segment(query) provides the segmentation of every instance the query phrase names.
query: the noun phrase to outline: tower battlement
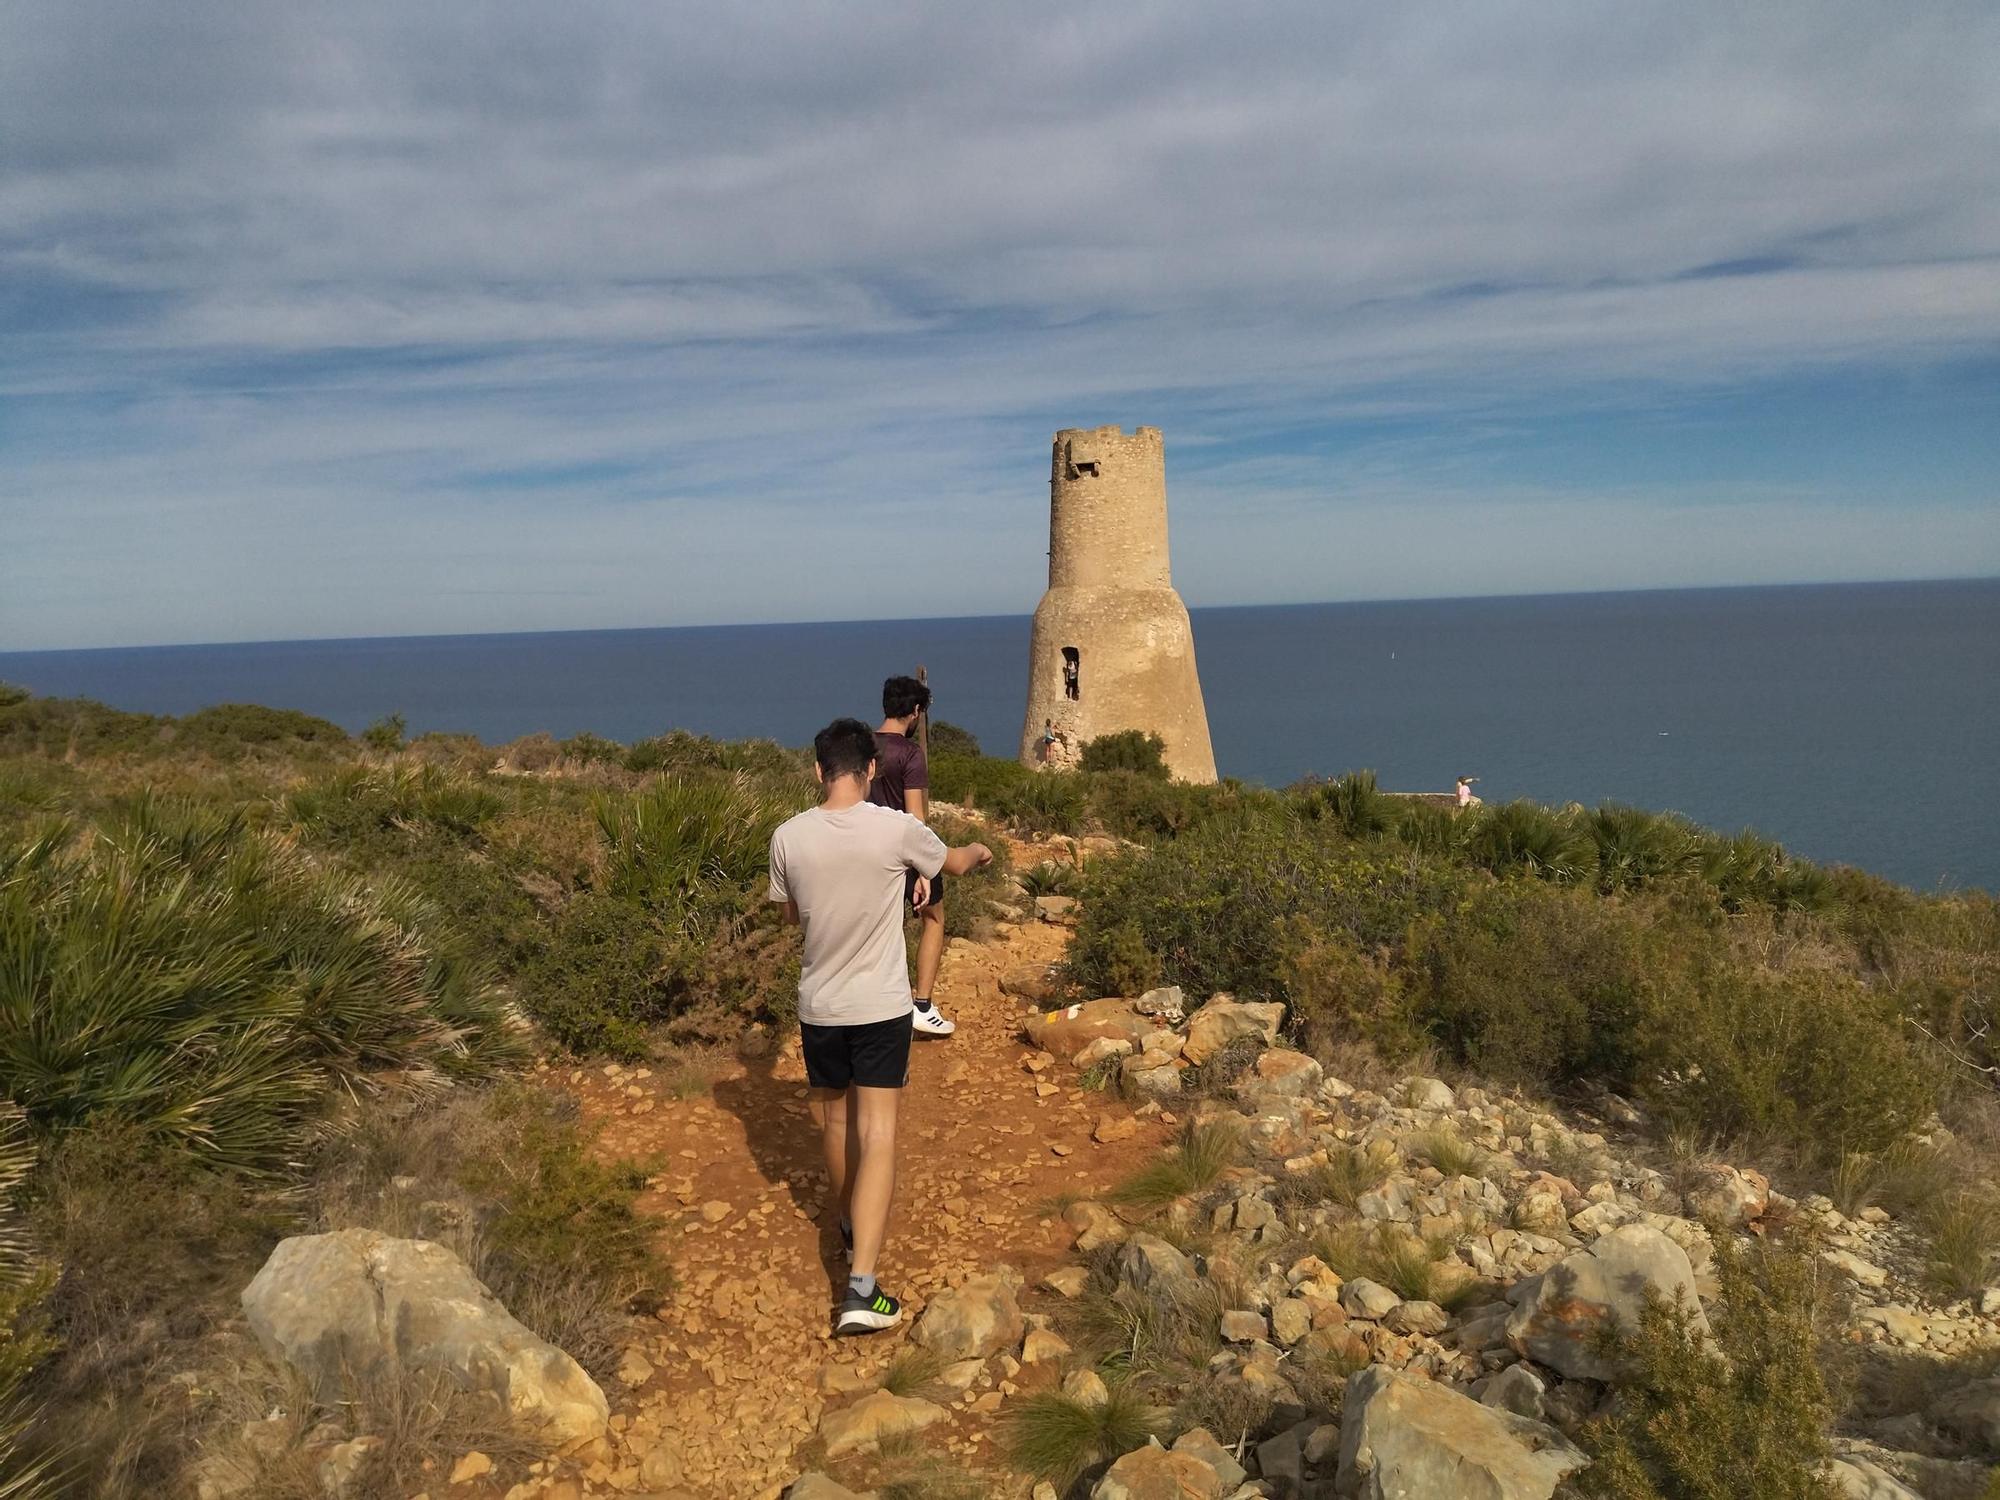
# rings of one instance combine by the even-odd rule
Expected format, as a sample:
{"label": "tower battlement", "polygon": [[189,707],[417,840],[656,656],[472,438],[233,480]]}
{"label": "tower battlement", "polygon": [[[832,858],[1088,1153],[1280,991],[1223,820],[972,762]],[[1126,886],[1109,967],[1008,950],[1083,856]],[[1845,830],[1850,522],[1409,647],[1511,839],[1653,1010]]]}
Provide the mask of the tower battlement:
{"label": "tower battlement", "polygon": [[[1157,426],[1060,430],[1053,440],[1050,489],[1049,585],[1034,618],[1028,703],[1021,752],[1024,763],[1051,770],[1073,766],[1084,743],[1105,734],[1135,729],[1162,737],[1170,771],[1182,781],[1214,782],[1216,774],[1187,611],[1172,585],[1167,516],[1163,434]],[[1044,731],[1051,725],[1058,737],[1052,744]]]}

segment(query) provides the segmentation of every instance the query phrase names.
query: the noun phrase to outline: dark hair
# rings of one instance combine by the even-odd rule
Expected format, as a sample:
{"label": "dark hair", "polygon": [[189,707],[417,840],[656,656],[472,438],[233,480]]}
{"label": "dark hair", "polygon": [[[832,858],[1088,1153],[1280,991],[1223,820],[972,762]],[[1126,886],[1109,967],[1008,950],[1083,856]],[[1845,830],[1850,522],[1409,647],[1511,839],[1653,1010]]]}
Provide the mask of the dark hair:
{"label": "dark hair", "polygon": [[860,721],[852,718],[842,718],[834,721],[819,732],[814,739],[815,759],[824,779],[829,782],[844,775],[867,776],[870,764],[877,757],[874,731]]}
{"label": "dark hair", "polygon": [[932,695],[929,687],[910,676],[893,676],[884,681],[882,694],[883,712],[887,718],[901,718],[929,707]]}

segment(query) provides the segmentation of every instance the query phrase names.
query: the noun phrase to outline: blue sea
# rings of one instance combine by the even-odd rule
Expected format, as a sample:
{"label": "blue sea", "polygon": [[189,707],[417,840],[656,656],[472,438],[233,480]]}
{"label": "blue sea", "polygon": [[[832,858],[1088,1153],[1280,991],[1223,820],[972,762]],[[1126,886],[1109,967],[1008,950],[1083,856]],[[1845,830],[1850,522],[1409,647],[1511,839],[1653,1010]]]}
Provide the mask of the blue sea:
{"label": "blue sea", "polygon": [[[1852,863],[1923,889],[2000,883],[2000,580],[1721,589],[1195,610],[1197,650],[1218,762],[1223,774],[1271,784],[1367,767],[1392,789],[1448,790],[1457,774],[1477,775],[1482,796],[1673,808],[1716,828],[1753,827],[1814,859]],[[219,701],[244,701],[309,710],[355,730],[396,711],[412,730],[468,731],[494,743],[542,729],[560,737],[586,730],[627,742],[675,726],[723,737],[766,736],[797,745],[835,715],[875,716],[883,676],[925,665],[936,690],[935,714],[971,730],[991,754],[1015,751],[1025,696],[1028,619],[1008,617],[264,643],[0,654],[0,677],[49,695],[94,697],[126,709],[179,714]]]}

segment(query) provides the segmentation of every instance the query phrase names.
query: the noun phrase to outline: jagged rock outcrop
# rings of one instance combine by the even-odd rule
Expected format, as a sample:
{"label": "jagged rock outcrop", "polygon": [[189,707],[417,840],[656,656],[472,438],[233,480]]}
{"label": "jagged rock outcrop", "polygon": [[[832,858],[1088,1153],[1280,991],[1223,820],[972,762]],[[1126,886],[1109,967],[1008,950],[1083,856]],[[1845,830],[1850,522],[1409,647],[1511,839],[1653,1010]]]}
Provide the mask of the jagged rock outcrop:
{"label": "jagged rock outcrop", "polygon": [[350,1382],[384,1381],[401,1371],[440,1372],[466,1391],[493,1391],[521,1424],[558,1443],[592,1439],[605,1433],[609,1412],[605,1395],[572,1358],[519,1324],[451,1251],[428,1241],[396,1239],[373,1230],[351,1229],[282,1240],[241,1296],[247,1320],[267,1354],[299,1371],[321,1401],[340,1401]]}

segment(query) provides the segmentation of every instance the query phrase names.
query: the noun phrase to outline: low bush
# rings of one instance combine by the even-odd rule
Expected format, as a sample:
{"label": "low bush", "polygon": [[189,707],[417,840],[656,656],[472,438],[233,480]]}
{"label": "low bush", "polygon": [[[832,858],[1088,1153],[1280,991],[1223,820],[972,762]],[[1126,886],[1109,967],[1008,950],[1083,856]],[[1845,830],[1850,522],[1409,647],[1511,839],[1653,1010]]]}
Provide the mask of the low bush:
{"label": "low bush", "polygon": [[1583,1494],[1605,1500],[1668,1500],[1683,1496],[1755,1496],[1778,1500],[1835,1500],[1840,1491],[1821,1474],[1829,1455],[1825,1433],[1833,1412],[1818,1361],[1820,1339],[1816,1321],[1820,1293],[1812,1260],[1783,1245],[1745,1250],[1725,1235],[1716,1244],[1720,1294],[1710,1314],[1714,1343],[1703,1338],[1692,1307],[1654,1302],[1642,1315],[1639,1328],[1608,1340],[1629,1368],[1617,1402],[1584,1433],[1595,1462],[1574,1481]]}
{"label": "low bush", "polygon": [[1399,945],[1409,924],[1428,912],[1445,909],[1455,898],[1461,876],[1390,846],[1355,844],[1327,832],[1282,821],[1260,820],[1245,828],[1208,827],[1149,850],[1091,865],[1083,913],[1068,959],[1069,973],[1079,986],[1096,994],[1133,993],[1113,985],[1110,971],[1128,923],[1158,961],[1162,979],[1200,997],[1226,990],[1254,1000],[1284,999],[1288,960],[1297,947],[1296,919],[1365,951]]}
{"label": "low bush", "polygon": [[1406,804],[1380,791],[1374,771],[1361,770],[1330,780],[1308,780],[1293,788],[1291,804],[1296,816],[1307,822],[1324,822],[1353,840],[1369,838],[1393,832],[1402,819]]}
{"label": "low bush", "polygon": [[94,1120],[121,1121],[214,1165],[261,1172],[278,1168],[332,1088],[356,1089],[385,1069],[476,1077],[518,1054],[518,1039],[490,970],[464,953],[415,892],[391,880],[370,886],[342,872],[320,869],[280,841],[247,832],[239,816],[143,800],[80,843],[57,833],[0,846],[0,1095],[17,1101],[39,1132],[59,1132]]}
{"label": "low bush", "polygon": [[1463,1064],[1512,1082],[1545,1085],[1595,1076],[1627,1085],[1640,1064],[1640,1024],[1664,945],[1646,916],[1603,901],[1586,891],[1553,888],[1541,882],[1519,879],[1472,886],[1452,914],[1426,923],[1410,954],[1421,982],[1416,1010],[1421,1028]]}
{"label": "low bush", "polygon": [[983,753],[977,740],[968,730],[947,721],[935,720],[928,726],[927,753],[932,762],[941,756],[980,758]]}
{"label": "low bush", "polygon": [[1055,772],[1036,773],[1023,770],[1022,779],[997,787],[978,803],[986,811],[1019,827],[1024,832],[1037,836],[1053,834],[1074,835],[1084,832],[1087,819],[1087,789],[1081,778],[1071,773]]}
{"label": "low bush", "polygon": [[260,705],[231,703],[211,706],[176,721],[171,732],[172,741],[181,748],[225,756],[254,748],[321,746],[345,746],[350,742],[347,733],[331,721],[297,711],[268,708]]}
{"label": "low bush", "polygon": [[312,839],[338,849],[365,846],[383,833],[428,829],[463,837],[477,833],[483,824],[499,815],[505,806],[504,798],[480,780],[433,765],[386,768],[349,766],[293,792],[286,803],[291,820]]}
{"label": "low bush", "polygon": [[407,741],[407,722],[401,714],[389,714],[371,723],[360,737],[365,745],[379,753],[390,754],[401,750]]}
{"label": "low bush", "polygon": [[746,775],[765,778],[805,777],[811,760],[809,753],[787,749],[770,740],[720,741],[680,729],[633,744],[624,756],[625,769],[635,772],[661,772],[677,775],[703,772]]}
{"label": "low bush", "polygon": [[607,849],[606,893],[644,907],[669,929],[685,933],[706,927],[717,917],[747,908],[768,873],[770,838],[781,823],[808,805],[809,795],[802,780],[778,788],[740,773],[727,776],[672,776],[628,797],[599,796],[591,804]]}
{"label": "low bush", "polygon": [[1125,772],[1157,780],[1168,780],[1170,775],[1165,758],[1165,742],[1158,734],[1138,730],[1126,730],[1093,738],[1081,746],[1079,767],[1084,773]]}
{"label": "low bush", "polygon": [[1664,1121],[1702,1136],[1780,1140],[1823,1162],[1835,1161],[1848,1151],[1878,1151],[1910,1132],[1929,1114],[1937,1098],[1938,1074],[1886,996],[1845,975],[1806,968],[1781,972],[1707,960],[1671,969],[1644,1023],[1646,1070],[1633,1080]]}
{"label": "low bush", "polygon": [[1591,877],[1596,870],[1596,851],[1588,831],[1572,811],[1550,809],[1528,801],[1515,801],[1475,814],[1464,848],[1471,861],[1499,875],[1522,869],[1546,880],[1568,883]]}
{"label": "low bush", "polygon": [[994,797],[1020,785],[1038,774],[1014,760],[974,755],[937,745],[933,750],[929,765],[932,795],[936,799],[992,810]]}

